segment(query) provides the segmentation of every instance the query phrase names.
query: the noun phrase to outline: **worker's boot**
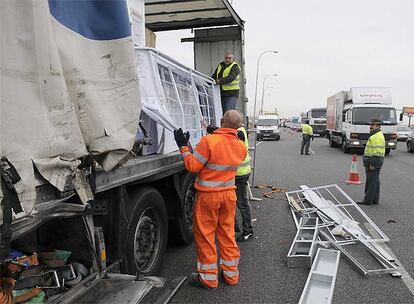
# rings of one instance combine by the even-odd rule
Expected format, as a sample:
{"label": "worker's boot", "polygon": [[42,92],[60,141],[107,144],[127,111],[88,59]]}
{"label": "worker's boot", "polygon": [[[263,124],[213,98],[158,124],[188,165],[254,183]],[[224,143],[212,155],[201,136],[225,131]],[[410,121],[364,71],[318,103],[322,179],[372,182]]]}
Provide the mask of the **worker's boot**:
{"label": "worker's boot", "polygon": [[236,240],[238,241],[236,242],[244,242],[252,238],[253,238],[253,232],[244,232],[238,236]]}
{"label": "worker's boot", "polygon": [[188,282],[194,286],[202,288],[209,290],[214,290],[217,288],[213,288],[206,285],[201,282],[199,278],[199,274],[197,273],[192,273],[187,277]]}

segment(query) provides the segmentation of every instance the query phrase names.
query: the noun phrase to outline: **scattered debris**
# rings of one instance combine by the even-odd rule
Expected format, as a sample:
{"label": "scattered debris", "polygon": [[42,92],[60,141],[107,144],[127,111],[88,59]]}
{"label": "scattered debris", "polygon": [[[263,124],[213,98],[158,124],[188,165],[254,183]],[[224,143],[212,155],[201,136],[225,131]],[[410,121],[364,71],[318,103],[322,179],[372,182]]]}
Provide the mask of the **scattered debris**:
{"label": "scattered debris", "polygon": [[[286,192],[286,196],[294,222],[298,230],[287,257],[288,267],[311,266],[311,270],[299,303],[331,303],[340,253],[344,255],[355,267],[365,275],[379,275],[387,273],[395,277],[401,277],[395,258],[380,245],[390,240],[351,198],[337,184],[330,185],[311,188],[304,186],[300,186],[301,190]],[[314,259],[312,258],[316,245],[336,250],[319,249]],[[358,250],[349,250],[356,245]],[[386,223],[397,223],[391,219]],[[319,284],[323,280],[323,289]],[[368,263],[370,267],[364,265],[363,262]],[[378,267],[371,268],[376,263]],[[373,259],[374,263],[368,262]]]}

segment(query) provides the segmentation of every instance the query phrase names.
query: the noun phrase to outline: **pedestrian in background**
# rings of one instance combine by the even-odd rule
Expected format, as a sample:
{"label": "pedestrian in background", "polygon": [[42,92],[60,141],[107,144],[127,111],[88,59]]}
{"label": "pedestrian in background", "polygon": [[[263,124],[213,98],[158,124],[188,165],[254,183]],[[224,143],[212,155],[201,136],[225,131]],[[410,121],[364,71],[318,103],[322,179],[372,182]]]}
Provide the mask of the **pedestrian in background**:
{"label": "pedestrian in background", "polygon": [[216,69],[212,76],[216,83],[216,84],[220,85],[220,89],[222,109],[223,113],[229,110],[235,109],[239,94],[240,86],[240,75],[241,69],[237,62],[234,61],[234,56],[231,52],[227,52],[224,57],[224,61],[218,64]]}
{"label": "pedestrian in background", "polygon": [[365,170],[366,176],[365,191],[365,195],[363,200],[357,203],[366,205],[379,204],[380,192],[380,177],[379,177],[381,168],[383,165],[385,153],[385,138],[381,130],[381,121],[379,120],[373,119],[370,124],[370,136],[364,150],[363,163]]}
{"label": "pedestrian in background", "polygon": [[305,120],[301,127],[302,129],[302,136],[301,149],[301,153],[302,155],[305,149],[305,155],[309,155],[309,153],[310,143],[311,137],[313,141],[313,129],[309,124],[309,120]]}
{"label": "pedestrian in background", "polygon": [[218,287],[218,274],[216,240],[216,234],[221,255],[220,264],[225,282],[230,285],[236,285],[239,280],[238,264],[240,257],[240,252],[236,242],[234,229],[236,208],[235,177],[237,169],[248,153],[244,143],[237,138],[237,129],[241,126],[242,120],[241,116],[236,110],[230,110],[224,114],[221,127],[211,134],[203,136],[193,153],[188,146],[189,133],[184,134],[181,128],[175,131],[174,136],[181,153],[186,169],[191,172],[198,173],[194,186],[197,191],[193,212],[193,230],[197,252],[197,273],[192,273],[188,279],[191,284],[209,289],[214,289]]}

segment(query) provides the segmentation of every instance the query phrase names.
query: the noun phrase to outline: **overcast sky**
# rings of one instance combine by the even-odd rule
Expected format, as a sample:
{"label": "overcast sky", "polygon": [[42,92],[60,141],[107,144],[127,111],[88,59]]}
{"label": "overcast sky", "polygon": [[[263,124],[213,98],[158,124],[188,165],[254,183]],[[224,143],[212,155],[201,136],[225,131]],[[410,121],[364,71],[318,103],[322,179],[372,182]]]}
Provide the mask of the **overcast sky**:
{"label": "overcast sky", "polygon": [[[249,111],[253,110],[256,66],[257,59],[260,53],[266,50],[278,50],[278,54],[267,54],[262,57],[260,68],[261,77],[267,74],[279,74],[276,78],[268,78],[265,85],[275,87],[266,91],[265,108],[269,110],[277,108],[283,116],[294,116],[313,107],[326,106],[326,98],[341,90],[356,86],[385,86],[391,88],[394,105],[400,108],[404,105],[414,105],[414,0],[294,0],[289,1],[273,0],[233,0],[233,6],[245,23],[246,47],[247,96],[249,100]],[[193,36],[189,31],[177,31],[168,33],[157,33],[157,47],[186,65],[193,66],[192,43],[180,43],[180,38]]]}

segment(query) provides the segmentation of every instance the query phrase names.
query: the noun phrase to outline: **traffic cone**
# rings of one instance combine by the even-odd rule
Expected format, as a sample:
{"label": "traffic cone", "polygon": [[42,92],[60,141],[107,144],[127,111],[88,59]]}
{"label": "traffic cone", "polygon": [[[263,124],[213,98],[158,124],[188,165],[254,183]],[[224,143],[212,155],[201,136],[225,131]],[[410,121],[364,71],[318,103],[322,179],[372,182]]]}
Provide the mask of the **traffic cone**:
{"label": "traffic cone", "polygon": [[359,175],[357,168],[357,155],[354,154],[352,157],[351,168],[349,173],[349,177],[347,181],[344,183],[358,185],[362,184],[362,180],[361,182]]}

